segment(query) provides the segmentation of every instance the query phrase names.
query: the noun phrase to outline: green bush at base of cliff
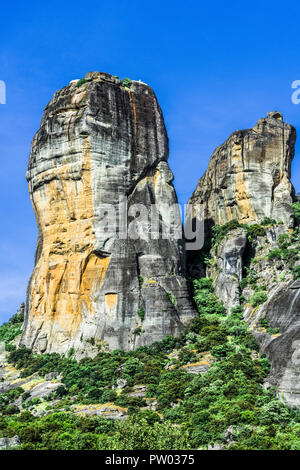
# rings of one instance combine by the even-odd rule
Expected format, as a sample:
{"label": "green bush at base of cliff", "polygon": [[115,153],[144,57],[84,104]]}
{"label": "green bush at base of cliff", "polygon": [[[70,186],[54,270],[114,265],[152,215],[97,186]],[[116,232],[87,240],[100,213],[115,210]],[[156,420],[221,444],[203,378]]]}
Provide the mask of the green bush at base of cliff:
{"label": "green bush at base of cliff", "polygon": [[300,257],[299,230],[298,226],[291,235],[286,233],[279,235],[276,242],[277,245],[278,246],[268,252],[267,258],[269,261],[273,261],[280,260],[285,261],[286,266],[293,274],[297,276],[297,266],[294,266],[299,259]]}
{"label": "green bush at base of cliff", "polygon": [[[227,447],[224,431],[232,426],[235,444],[230,448],[241,449],[290,449],[300,447],[299,432],[300,415],[276,399],[273,389],[266,390],[261,386],[270,369],[267,359],[259,356],[257,343],[243,320],[243,310],[241,306],[234,307],[229,315],[224,316],[224,305],[214,296],[211,279],[203,278],[193,280],[194,298],[200,313],[177,339],[168,335],[163,341],[128,352],[117,350],[110,353],[100,352],[94,359],[86,358],[78,362],[74,359],[56,354],[36,355],[24,347],[11,351],[9,359],[14,366],[22,370],[22,376],[26,377],[37,371],[40,376],[52,371],[62,374],[62,381],[65,385],[60,391],[39,404],[28,401],[28,393],[20,389],[0,396],[0,436],[10,437],[17,434],[21,440],[21,448],[30,450],[47,449],[59,450],[158,449],[189,449],[206,448],[208,444],[217,442]],[[128,409],[128,418],[123,421],[114,421],[100,417],[80,417],[72,412],[72,405],[76,403],[87,404],[112,402],[116,405]],[[19,414],[13,404],[16,395],[20,396],[28,408],[46,404],[49,415],[35,418],[28,410]],[[189,363],[207,366],[207,373],[189,374],[186,368]],[[129,396],[133,386],[142,384],[146,388],[145,397]],[[157,401],[157,412],[146,408],[148,400]],[[126,380],[126,386],[117,393],[118,379]],[[66,411],[60,412],[63,407]]]}
{"label": "green bush at base of cliff", "polygon": [[251,243],[258,237],[265,236],[266,232],[265,228],[274,225],[278,225],[281,223],[267,217],[262,220],[260,224],[242,224],[238,222],[238,220],[234,219],[221,226],[215,224],[212,228],[212,246],[217,247],[222,239],[226,237],[228,233],[238,228],[242,228],[246,230],[247,238],[249,243]]}
{"label": "green bush at base of cliff", "polygon": [[227,234],[231,231],[236,229],[237,228],[241,227],[241,224],[237,221],[239,220],[233,219],[235,220],[230,221],[225,224],[221,226],[215,224],[212,228],[212,246],[217,246],[223,238],[225,238]]}
{"label": "green bush at base of cliff", "polygon": [[300,279],[300,265],[296,266],[292,269],[293,276],[294,278],[294,280]]}
{"label": "green bush at base of cliff", "polygon": [[268,333],[272,335],[277,334],[280,332],[279,328],[272,328],[266,318],[263,318],[259,320],[259,325],[264,328],[265,328]]}
{"label": "green bush at base of cliff", "polygon": [[203,314],[215,314],[224,315],[226,314],[226,310],[222,302],[218,299],[214,293],[213,285],[211,279],[205,278],[201,278],[193,280],[194,291],[195,295],[193,296],[196,305],[199,312]]}

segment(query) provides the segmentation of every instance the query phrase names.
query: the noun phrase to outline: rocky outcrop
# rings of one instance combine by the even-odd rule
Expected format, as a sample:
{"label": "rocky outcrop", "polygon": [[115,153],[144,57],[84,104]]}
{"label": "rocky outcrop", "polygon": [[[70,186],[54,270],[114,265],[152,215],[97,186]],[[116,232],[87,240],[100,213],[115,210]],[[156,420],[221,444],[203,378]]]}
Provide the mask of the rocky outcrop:
{"label": "rocky outcrop", "polygon": [[[266,354],[271,364],[271,371],[266,383],[265,387],[276,386],[279,397],[291,406],[300,407],[300,294],[300,282],[295,280],[295,266],[299,265],[300,241],[296,231],[293,236],[294,219],[291,203],[298,199],[290,181],[291,165],[294,154],[296,132],[292,126],[283,122],[282,115],[277,112],[270,112],[265,119],[260,119],[253,129],[234,132],[224,144],[217,148],[210,160],[207,170],[198,185],[189,202],[194,217],[204,219],[205,224],[206,242],[209,247],[213,225],[227,226],[222,238],[215,241],[209,255],[207,266],[203,264],[203,255],[191,252],[190,257],[190,271],[213,278],[215,292],[230,312],[231,308],[243,302],[244,316],[254,336],[258,339],[261,353]],[[256,232],[246,232],[255,224],[260,224]],[[282,245],[278,244],[281,236]]]}
{"label": "rocky outcrop", "polygon": [[[278,397],[291,406],[298,408],[300,407],[300,294],[300,281],[291,281],[287,283],[280,283],[268,292],[268,300],[258,308],[247,306],[245,313],[245,318],[250,325],[252,332],[257,339],[260,345],[260,351],[267,356],[271,364],[271,371],[265,384],[266,388],[276,386]],[[272,329],[271,331],[261,327],[261,321],[266,321]]]}
{"label": "rocky outcrop", "polygon": [[58,388],[64,386],[64,384],[62,383],[56,382],[47,381],[39,383],[30,390],[28,399],[35,398],[43,398],[48,397],[51,393],[55,392]]}
{"label": "rocky outcrop", "polygon": [[[211,251],[212,261],[207,273],[214,281],[215,291],[223,301],[228,311],[243,300],[244,318],[248,324],[251,331],[258,341],[261,353],[267,356],[271,365],[270,373],[265,384],[266,389],[275,385],[279,398],[292,407],[300,408],[300,280],[294,280],[294,267],[299,264],[300,240],[297,231],[290,233],[290,238],[283,224],[265,227],[265,234],[257,237],[250,244],[245,235],[245,230],[241,228],[229,231],[225,238]],[[286,240],[286,250],[281,257],[280,240]],[[269,255],[275,253],[274,257]]]}
{"label": "rocky outcrop", "polygon": [[242,223],[249,223],[258,222],[267,217],[283,222],[288,227],[293,227],[293,215],[290,207],[294,191],[290,181],[291,163],[294,156],[296,133],[295,128],[284,122],[282,116],[279,112],[269,112],[267,117],[259,120],[253,129],[240,130],[235,132],[219,147],[215,151],[211,157],[207,170],[201,179],[189,202],[192,206],[194,217],[202,216],[199,208],[202,204],[205,223],[207,232],[213,224],[222,225],[234,219]]}
{"label": "rocky outcrop", "polygon": [[[207,170],[201,179],[189,202],[193,218],[200,219],[204,222],[206,241],[211,240],[211,228],[215,225],[223,225],[232,221],[236,220],[241,224],[255,224],[263,222],[266,218],[280,222],[283,231],[293,227],[294,219],[291,205],[295,197],[295,191],[290,181],[291,171],[291,163],[294,156],[295,148],[296,130],[290,125],[283,122],[282,115],[278,112],[269,112],[267,117],[258,121],[254,128],[235,132],[228,138],[226,142],[216,149],[211,158]],[[239,303],[240,290],[238,285],[241,280],[243,264],[241,259],[247,244],[246,232],[240,229],[244,234],[232,232],[223,240],[214,253],[215,264],[208,269],[205,274],[202,264],[197,261],[197,253],[190,252],[190,272],[202,275],[210,275],[213,279],[217,295],[223,300],[228,310]]]}
{"label": "rocky outcrop", "polygon": [[247,242],[247,237],[246,230],[242,228],[238,228],[230,232],[230,235],[221,241],[219,246],[216,247],[214,254],[215,263],[209,268],[207,273],[213,280],[216,295],[221,299],[229,312],[233,306],[240,305],[240,283],[242,279],[243,269],[243,262],[242,258],[244,253]]}
{"label": "rocky outcrop", "polygon": [[10,450],[14,449],[19,446],[20,446],[21,442],[19,436],[16,435],[10,438],[0,438],[0,450]]}
{"label": "rocky outcrop", "polygon": [[[77,355],[94,355],[100,345],[127,350],[159,340],[168,334],[176,335],[194,314],[190,302],[185,276],[183,242],[171,235],[159,236],[170,231],[169,208],[178,201],[172,183],[173,175],[168,165],[168,139],[161,110],[152,89],[142,82],[123,82],[108,74],[94,72],[87,74],[84,80],[74,81],[56,93],[45,109],[39,130],[33,140],[27,175],[31,199],[39,229],[35,266],[29,285],[23,336],[21,342],[39,352],[65,352],[74,347]],[[148,218],[154,205],[158,217],[157,234],[149,239],[149,223],[136,214],[138,204],[142,204]],[[174,228],[181,225],[180,215],[174,210]],[[127,237],[125,225],[132,223],[131,236]]]}

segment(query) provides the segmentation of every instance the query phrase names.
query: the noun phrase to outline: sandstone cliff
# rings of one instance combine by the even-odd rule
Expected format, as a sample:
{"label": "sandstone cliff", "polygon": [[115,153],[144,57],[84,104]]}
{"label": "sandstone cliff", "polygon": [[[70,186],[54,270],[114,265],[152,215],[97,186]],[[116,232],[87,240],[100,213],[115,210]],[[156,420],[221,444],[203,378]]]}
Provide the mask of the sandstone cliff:
{"label": "sandstone cliff", "polygon": [[[107,220],[108,233],[102,230],[106,215],[103,211],[104,204],[114,205],[117,218],[121,217],[120,200],[127,198],[126,223],[132,220],[131,205],[142,203],[150,211],[150,205],[156,204],[159,211],[159,231],[169,224],[165,207],[177,203],[175,191],[172,184],[173,176],[168,165],[168,139],[161,110],[152,89],[144,83],[124,81],[105,73],[93,72],[87,74],[84,80],[74,81],[56,93],[46,108],[38,131],[33,140],[27,175],[30,194],[39,230],[35,267],[29,284],[23,336],[21,342],[39,352],[65,352],[74,347],[78,356],[95,354],[98,346],[127,349],[149,344],[169,334],[177,335],[194,313],[190,303],[184,268],[184,249],[182,241],[169,237],[148,240],[142,237],[131,239],[120,237],[123,228],[117,227],[117,234],[109,233],[113,220]],[[142,222],[136,226],[137,232],[148,227]],[[174,214],[176,224],[181,225],[179,214]]]}
{"label": "sandstone cliff", "polygon": [[[266,118],[259,120],[253,129],[242,130],[234,132],[211,156],[207,170],[200,180],[189,202],[193,217],[204,221],[206,241],[210,241],[212,234],[211,228],[215,225],[222,226],[235,220],[241,225],[246,224],[250,225],[264,223],[264,219],[271,219],[282,224],[282,231],[292,228],[294,224],[293,211],[291,205],[295,197],[295,191],[290,181],[292,160],[295,152],[296,131],[291,125],[284,122],[282,116],[279,112],[269,112]],[[246,231],[241,226],[238,231],[233,231],[227,241],[223,240],[214,253],[216,261],[213,269],[208,270],[208,274],[213,277],[217,295],[222,299],[229,310],[238,303],[240,293],[239,284],[241,280],[243,266],[242,259],[246,246]],[[197,262],[197,258],[192,251],[189,258],[190,270],[195,275],[205,275],[203,266]]]}
{"label": "sandstone cliff", "polygon": [[259,120],[253,129],[242,130],[234,132],[212,155],[206,172],[200,180],[190,200],[193,207],[194,216],[199,215],[199,205],[203,204],[204,217],[207,230],[214,224],[222,225],[234,219],[244,223],[251,223],[259,221],[266,217],[281,220],[290,227],[294,226],[291,208],[293,189],[290,181],[291,163],[294,156],[296,133],[294,127],[284,122],[279,112],[269,112],[266,118]]}
{"label": "sandstone cliff", "polygon": [[[299,264],[300,243],[299,226],[294,230],[294,219],[292,204],[296,199],[295,192],[290,181],[291,163],[294,156],[296,133],[292,126],[284,122],[279,112],[269,112],[266,119],[260,119],[253,129],[234,132],[224,144],[217,148],[210,160],[207,171],[201,179],[189,202],[192,207],[193,216],[204,218],[206,229],[206,267],[201,256],[191,252],[190,261],[190,270],[212,278],[216,293],[223,301],[229,313],[233,307],[242,306],[245,319],[248,323],[253,334],[259,341],[261,352],[267,355],[271,363],[271,372],[265,387],[277,386],[278,396],[292,406],[300,407],[300,363],[299,359],[300,345],[300,301]],[[219,232],[212,226],[221,226]],[[202,204],[204,217],[200,214]],[[221,234],[218,240],[216,233]],[[215,237],[211,243],[211,236]]]}

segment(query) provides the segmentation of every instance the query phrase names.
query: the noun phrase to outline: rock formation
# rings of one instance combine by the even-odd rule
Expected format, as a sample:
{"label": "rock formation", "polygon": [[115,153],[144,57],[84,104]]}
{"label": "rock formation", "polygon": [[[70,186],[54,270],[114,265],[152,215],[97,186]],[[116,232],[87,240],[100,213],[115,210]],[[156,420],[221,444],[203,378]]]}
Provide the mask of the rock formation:
{"label": "rock formation", "polygon": [[[277,386],[278,396],[291,406],[300,407],[300,282],[296,280],[293,271],[299,264],[300,238],[296,230],[293,235],[294,218],[291,204],[297,200],[294,189],[290,181],[291,163],[294,156],[296,133],[292,126],[283,122],[282,115],[277,112],[269,112],[266,119],[260,119],[253,129],[234,132],[225,143],[216,149],[211,158],[207,170],[198,185],[189,202],[192,208],[193,217],[201,217],[202,204],[206,231],[206,241],[210,240],[212,233],[211,229],[213,225],[222,226],[226,224],[229,229],[225,235],[210,251],[211,260],[205,269],[196,253],[191,253],[191,265],[193,272],[197,271],[213,279],[216,294],[222,299],[229,312],[244,299],[244,316],[254,336],[258,339],[261,352],[267,355],[271,363],[271,371],[266,387]],[[257,234],[249,239],[247,228],[259,225]],[[284,255],[280,254],[280,242],[287,240]],[[255,296],[260,296],[256,303],[252,300]],[[232,221],[232,230],[227,224]]]}
{"label": "rock formation", "polygon": [[[126,225],[135,219],[136,204],[144,204],[147,216],[155,203],[159,218],[157,233],[170,228],[169,207],[177,203],[175,191],[172,184],[173,176],[168,164],[168,139],[161,110],[152,89],[144,83],[126,80],[122,82],[115,76],[92,71],[83,79],[74,81],[56,93],[44,111],[40,128],[33,140],[27,175],[30,194],[39,230],[34,270],[28,288],[24,328],[21,343],[39,352],[66,352],[74,347],[77,357],[96,354],[98,346],[128,350],[161,339],[168,334],[176,335],[194,315],[185,278],[185,255],[182,240],[171,235],[147,239],[148,223],[143,220],[136,220],[134,231],[137,237],[124,237],[124,213]],[[173,218],[177,227],[181,225],[180,215],[174,210]],[[115,212],[105,212],[113,206]]]}
{"label": "rock formation", "polygon": [[219,246],[216,248],[214,256],[216,263],[210,269],[207,274],[213,279],[216,294],[224,303],[224,304],[229,312],[233,306],[239,305],[240,289],[240,283],[242,279],[243,269],[243,256],[247,242],[246,230],[242,228],[238,228],[231,231],[229,237],[227,237],[221,241]]}
{"label": "rock formation", "polygon": [[[296,131],[291,125],[284,122],[282,116],[279,112],[269,112],[266,118],[259,120],[253,129],[239,130],[233,133],[212,155],[206,172],[200,180],[189,202],[193,218],[204,220],[206,240],[211,238],[211,229],[213,225],[223,225],[236,219],[240,224],[257,224],[267,218],[282,222],[286,229],[293,227],[294,219],[291,205],[295,196],[295,191],[290,181],[291,171],[291,164],[295,150]],[[215,254],[218,268],[209,271],[209,275],[213,277],[217,293],[229,309],[238,302],[239,292],[239,283],[242,273],[241,256],[246,248],[246,237],[240,233],[231,232],[229,241],[223,241]],[[203,274],[201,266],[197,266],[196,254],[191,252],[190,261],[190,267],[191,271]]]}
{"label": "rock formation", "polygon": [[[161,339],[168,334],[177,335],[194,316],[185,275],[185,248],[181,235],[181,217],[176,207],[177,199],[172,183],[173,176],[168,164],[168,140],[161,110],[152,89],[144,83],[124,80],[100,72],[90,72],[81,80],[75,80],[55,94],[45,110],[39,130],[33,140],[27,175],[30,194],[39,230],[34,272],[29,283],[21,343],[39,352],[75,353],[77,358],[94,355],[102,348],[129,350]],[[212,226],[233,223],[209,252],[210,260],[205,268],[202,253],[190,252],[190,272],[212,277],[216,294],[222,299],[229,312],[244,299],[244,317],[259,342],[261,352],[269,357],[272,367],[266,386],[275,385],[280,396],[292,406],[300,406],[300,311],[299,280],[295,281],[294,270],[299,262],[300,235],[294,230],[292,203],[296,198],[290,179],[291,165],[294,154],[296,132],[292,126],[283,122],[280,112],[271,112],[251,129],[235,132],[213,153],[206,171],[189,201],[192,217],[204,220],[206,241],[210,240]],[[284,243],[288,236],[291,249],[283,258],[276,251],[279,240]],[[260,228],[253,238],[249,237],[249,226]],[[257,293],[263,300],[255,304],[251,299]],[[275,248],[275,256],[269,256]]]}
{"label": "rock formation", "polygon": [[20,446],[21,442],[19,436],[16,435],[10,438],[0,438],[0,450],[12,450]]}
{"label": "rock formation", "polygon": [[207,169],[204,175],[200,180],[190,200],[193,207],[193,213],[196,218],[200,211],[200,205],[203,205],[205,224],[208,231],[213,224],[222,225],[236,218],[239,222],[246,223],[260,222],[265,216],[283,222],[289,227],[293,227],[293,217],[291,208],[293,189],[290,181],[291,169],[291,163],[294,156],[296,133],[295,128],[284,122],[282,116],[279,112],[269,112],[266,118],[259,120],[253,129],[239,130],[233,133],[212,155]]}
{"label": "rock formation", "polygon": [[[260,288],[265,292],[267,298],[265,302],[257,306],[247,303],[244,313],[245,319],[249,325],[252,332],[259,342],[261,352],[267,355],[272,365],[266,386],[275,386],[278,392],[278,396],[291,406],[300,408],[300,280],[295,280],[290,267],[299,265],[300,238],[292,243],[289,248],[290,254],[286,260],[282,259],[269,260],[267,255],[278,246],[276,241],[283,230],[282,226],[267,228],[265,237],[258,237],[253,246],[253,258],[248,268],[256,275],[256,290]],[[242,293],[249,300],[254,289],[247,285]],[[292,252],[297,250],[298,254],[292,261]],[[269,328],[262,327],[265,323]]]}

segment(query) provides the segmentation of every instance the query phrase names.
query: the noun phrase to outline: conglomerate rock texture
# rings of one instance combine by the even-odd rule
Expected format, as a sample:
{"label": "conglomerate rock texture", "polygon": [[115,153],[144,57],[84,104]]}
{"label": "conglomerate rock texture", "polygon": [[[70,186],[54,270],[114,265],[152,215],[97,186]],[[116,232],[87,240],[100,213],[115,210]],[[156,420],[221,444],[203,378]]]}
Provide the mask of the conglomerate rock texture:
{"label": "conglomerate rock texture", "polygon": [[244,223],[258,222],[265,217],[281,220],[289,227],[293,226],[293,219],[291,207],[293,190],[290,180],[291,170],[291,163],[294,156],[296,133],[295,128],[284,122],[279,112],[269,112],[266,118],[259,120],[253,129],[239,130],[233,133],[212,155],[206,172],[200,180],[189,202],[193,207],[193,214],[196,218],[200,212],[200,205],[203,205],[204,218],[207,232],[213,224],[222,225],[234,219]]}
{"label": "conglomerate rock texture", "polygon": [[[185,255],[182,240],[170,236],[147,240],[147,222],[137,220],[134,233],[143,235],[129,238],[122,236],[124,229],[121,215],[125,214],[126,224],[136,219],[132,204],[143,204],[150,215],[151,205],[155,204],[159,216],[158,233],[170,227],[169,208],[178,201],[172,184],[173,176],[168,164],[168,139],[161,110],[152,89],[142,82],[132,82],[130,87],[111,75],[90,71],[82,82],[74,81],[56,93],[44,111],[40,128],[33,140],[27,175],[31,199],[39,229],[35,266],[28,288],[24,329],[21,342],[39,352],[65,352],[74,347],[77,357],[95,354],[98,346],[128,350],[161,339],[168,334],[176,335],[195,314],[189,300],[189,294],[185,276]],[[174,211],[175,225],[181,226],[180,214]],[[104,211],[106,204],[114,207],[115,215]],[[112,226],[117,228],[117,234],[111,231]]]}

